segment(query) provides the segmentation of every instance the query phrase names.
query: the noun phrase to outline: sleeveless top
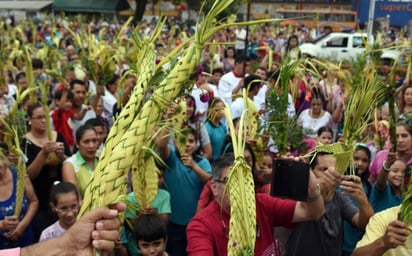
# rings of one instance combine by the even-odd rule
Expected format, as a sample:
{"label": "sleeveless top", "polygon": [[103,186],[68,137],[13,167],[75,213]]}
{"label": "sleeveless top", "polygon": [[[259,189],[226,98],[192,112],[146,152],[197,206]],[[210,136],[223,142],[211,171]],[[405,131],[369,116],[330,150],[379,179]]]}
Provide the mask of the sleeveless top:
{"label": "sleeveless top", "polygon": [[[10,240],[5,237],[9,231],[5,231],[0,233],[0,249],[12,248],[17,247],[22,247],[27,246],[34,243],[34,238],[32,230],[30,223],[17,241]],[[5,216],[11,216],[14,214],[16,203],[17,174],[16,170],[12,167],[9,167],[12,173],[13,177],[13,190],[12,194],[8,199],[4,201],[0,201],[0,220],[4,220]],[[24,195],[23,204],[19,218],[20,222],[26,214],[28,207],[28,201],[26,195]]]}
{"label": "sleeveless top", "polygon": [[[91,178],[93,171],[86,162],[81,155],[79,151],[73,155],[65,160],[65,163],[71,163],[73,166],[76,176],[77,184],[81,197],[82,198],[83,198],[86,188]],[[98,165],[97,164],[97,157],[94,162],[94,166]]]}

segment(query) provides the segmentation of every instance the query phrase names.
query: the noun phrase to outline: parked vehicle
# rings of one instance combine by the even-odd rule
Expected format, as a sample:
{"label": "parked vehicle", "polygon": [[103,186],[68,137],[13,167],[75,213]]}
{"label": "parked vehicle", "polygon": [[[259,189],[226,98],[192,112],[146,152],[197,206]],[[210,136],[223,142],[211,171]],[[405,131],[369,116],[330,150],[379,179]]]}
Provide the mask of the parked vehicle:
{"label": "parked vehicle", "polygon": [[[319,38],[313,42],[309,43],[305,43],[299,46],[300,50],[303,56],[313,57],[321,59],[328,59],[336,61],[340,61],[354,59],[358,55],[364,53],[366,48],[366,43],[372,44],[374,42],[368,42],[366,33],[358,33],[333,32]],[[400,55],[394,50],[389,50],[392,52],[387,52],[387,50],[382,50],[382,56],[394,60]]]}

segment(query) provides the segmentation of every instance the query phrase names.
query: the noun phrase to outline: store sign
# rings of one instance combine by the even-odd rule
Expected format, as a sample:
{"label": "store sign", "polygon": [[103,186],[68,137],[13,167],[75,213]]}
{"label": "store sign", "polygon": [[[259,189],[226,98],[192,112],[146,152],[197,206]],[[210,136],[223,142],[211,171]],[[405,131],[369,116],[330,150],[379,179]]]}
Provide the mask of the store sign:
{"label": "store sign", "polygon": [[381,11],[392,13],[405,12],[412,12],[412,1],[410,0],[400,0],[384,1],[380,0],[382,1],[376,1],[376,5],[375,9],[377,9]]}
{"label": "store sign", "polygon": [[[412,17],[412,0],[376,0],[375,5],[375,12],[374,19],[381,18],[390,18],[390,24],[395,25],[402,26],[408,24],[408,22]],[[363,0],[358,0],[359,5],[358,16],[361,23],[367,22],[369,9],[369,1]]]}

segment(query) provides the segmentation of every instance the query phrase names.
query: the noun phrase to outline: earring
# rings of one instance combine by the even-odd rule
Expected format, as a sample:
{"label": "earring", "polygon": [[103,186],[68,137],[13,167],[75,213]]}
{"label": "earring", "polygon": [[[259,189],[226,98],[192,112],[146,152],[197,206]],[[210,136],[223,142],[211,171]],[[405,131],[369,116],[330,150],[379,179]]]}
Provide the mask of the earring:
{"label": "earring", "polygon": [[28,123],[28,125],[31,125],[32,124],[30,120]]}

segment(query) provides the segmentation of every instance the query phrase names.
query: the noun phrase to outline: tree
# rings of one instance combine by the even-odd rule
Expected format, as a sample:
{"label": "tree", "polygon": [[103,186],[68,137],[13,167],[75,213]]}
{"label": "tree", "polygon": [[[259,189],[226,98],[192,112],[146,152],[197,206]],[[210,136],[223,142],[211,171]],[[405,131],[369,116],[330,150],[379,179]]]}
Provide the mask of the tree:
{"label": "tree", "polygon": [[138,22],[142,21],[146,8],[146,6],[148,2],[148,0],[135,0],[136,5],[133,22],[136,25]]}

